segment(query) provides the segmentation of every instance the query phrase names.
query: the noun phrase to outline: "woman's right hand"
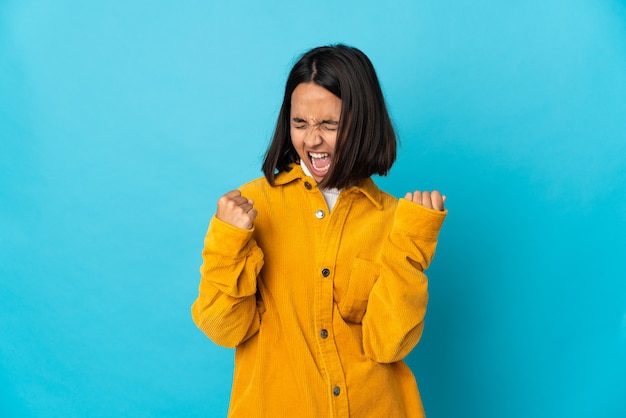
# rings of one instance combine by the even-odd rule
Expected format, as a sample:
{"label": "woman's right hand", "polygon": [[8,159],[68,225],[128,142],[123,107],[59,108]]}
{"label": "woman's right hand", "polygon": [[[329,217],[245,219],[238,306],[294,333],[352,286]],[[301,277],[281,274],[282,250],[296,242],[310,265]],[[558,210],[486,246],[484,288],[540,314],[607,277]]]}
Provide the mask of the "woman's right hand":
{"label": "woman's right hand", "polygon": [[217,204],[217,208],[216,217],[222,221],[239,228],[248,230],[252,229],[257,213],[253,206],[254,202],[241,195],[240,190],[233,190],[220,197]]}

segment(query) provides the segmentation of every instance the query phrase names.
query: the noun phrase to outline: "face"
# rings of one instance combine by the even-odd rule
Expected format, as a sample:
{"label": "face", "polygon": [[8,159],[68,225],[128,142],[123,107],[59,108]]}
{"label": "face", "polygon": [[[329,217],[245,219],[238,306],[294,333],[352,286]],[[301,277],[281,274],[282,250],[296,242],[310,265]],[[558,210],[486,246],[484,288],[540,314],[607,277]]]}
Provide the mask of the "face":
{"label": "face", "polygon": [[301,160],[307,167],[318,184],[328,172],[333,163],[333,159],[342,104],[341,99],[319,85],[310,82],[299,84],[292,93],[291,100],[290,129],[292,143]]}

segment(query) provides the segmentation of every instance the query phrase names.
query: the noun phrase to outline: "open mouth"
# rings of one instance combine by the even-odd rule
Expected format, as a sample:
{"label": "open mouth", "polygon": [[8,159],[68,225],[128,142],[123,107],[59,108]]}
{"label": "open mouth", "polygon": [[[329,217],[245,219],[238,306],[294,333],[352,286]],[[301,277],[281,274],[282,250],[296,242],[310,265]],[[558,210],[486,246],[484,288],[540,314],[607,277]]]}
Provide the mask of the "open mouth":
{"label": "open mouth", "polygon": [[332,158],[331,158],[330,154],[326,153],[315,153],[309,152],[309,157],[311,162],[311,166],[312,170],[317,177],[322,177],[328,172],[331,165]]}

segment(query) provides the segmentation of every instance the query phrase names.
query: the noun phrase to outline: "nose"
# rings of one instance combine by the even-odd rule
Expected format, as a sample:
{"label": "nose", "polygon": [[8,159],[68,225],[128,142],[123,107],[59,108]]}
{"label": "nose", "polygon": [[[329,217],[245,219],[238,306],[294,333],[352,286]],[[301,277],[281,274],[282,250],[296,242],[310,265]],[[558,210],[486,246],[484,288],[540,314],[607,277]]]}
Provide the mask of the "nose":
{"label": "nose", "polygon": [[314,147],[321,144],[324,140],[321,133],[320,129],[316,128],[311,128],[309,129],[308,129],[304,139],[305,145],[309,147]]}

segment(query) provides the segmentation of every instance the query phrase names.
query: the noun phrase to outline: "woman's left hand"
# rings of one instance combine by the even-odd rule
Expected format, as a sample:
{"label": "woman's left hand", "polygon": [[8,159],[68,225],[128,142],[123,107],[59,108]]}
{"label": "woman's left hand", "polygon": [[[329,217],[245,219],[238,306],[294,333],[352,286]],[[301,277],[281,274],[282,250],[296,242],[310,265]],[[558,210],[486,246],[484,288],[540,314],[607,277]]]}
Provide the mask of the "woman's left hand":
{"label": "woman's left hand", "polygon": [[407,193],[404,198],[407,200],[426,207],[432,209],[442,211],[444,210],[444,204],[446,200],[446,196],[435,190],[431,192],[427,191],[422,192],[416,190],[416,191]]}

